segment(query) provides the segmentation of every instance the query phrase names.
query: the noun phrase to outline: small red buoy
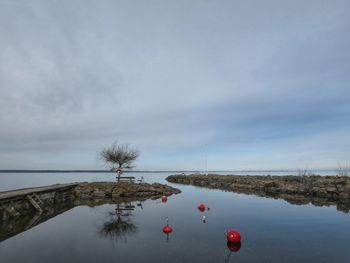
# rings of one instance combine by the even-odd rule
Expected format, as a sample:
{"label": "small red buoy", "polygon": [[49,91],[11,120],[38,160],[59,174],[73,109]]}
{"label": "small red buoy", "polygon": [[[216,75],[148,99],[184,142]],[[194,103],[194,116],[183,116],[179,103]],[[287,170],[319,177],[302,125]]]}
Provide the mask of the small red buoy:
{"label": "small red buoy", "polygon": [[166,203],[167,201],[167,196],[163,195],[161,199],[163,203]]}
{"label": "small red buoy", "polygon": [[203,204],[201,204],[198,206],[198,210],[201,212],[204,212],[206,208],[207,207]]}
{"label": "small red buoy", "polygon": [[227,236],[227,241],[233,243],[239,243],[241,240],[241,236],[239,232],[235,230],[229,230],[229,232],[228,230],[226,234]]}
{"label": "small red buoy", "polygon": [[166,234],[167,238],[167,241],[169,241],[169,236],[170,234],[173,230],[172,226],[169,225],[169,220],[170,219],[166,218],[167,223],[166,226],[163,227],[162,231]]}
{"label": "small red buoy", "polygon": [[163,232],[167,234],[171,233],[173,230],[173,228],[169,225],[167,225],[163,227]]}

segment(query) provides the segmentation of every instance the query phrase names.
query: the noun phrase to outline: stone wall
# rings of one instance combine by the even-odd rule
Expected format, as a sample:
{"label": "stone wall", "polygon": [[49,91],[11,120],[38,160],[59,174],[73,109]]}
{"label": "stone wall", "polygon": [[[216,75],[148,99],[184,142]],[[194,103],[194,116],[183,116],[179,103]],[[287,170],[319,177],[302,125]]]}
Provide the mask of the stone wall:
{"label": "stone wall", "polygon": [[220,175],[212,174],[206,175],[195,174],[191,175],[173,175],[166,178],[170,182],[206,187],[247,194],[254,194],[260,196],[278,198],[283,199],[291,203],[302,204],[311,203],[315,205],[336,205],[340,211],[348,212],[350,207],[350,178],[337,176],[258,176]]}
{"label": "stone wall", "polygon": [[[36,213],[37,209],[30,203],[25,195],[21,195],[9,198],[0,200],[0,221],[7,221],[7,220],[22,216],[29,213]],[[37,192],[36,194],[42,202],[41,207],[45,210],[49,210],[53,206],[60,203],[70,202],[75,199],[75,193],[74,191],[75,187],[65,187],[61,189],[50,190],[52,191]]]}

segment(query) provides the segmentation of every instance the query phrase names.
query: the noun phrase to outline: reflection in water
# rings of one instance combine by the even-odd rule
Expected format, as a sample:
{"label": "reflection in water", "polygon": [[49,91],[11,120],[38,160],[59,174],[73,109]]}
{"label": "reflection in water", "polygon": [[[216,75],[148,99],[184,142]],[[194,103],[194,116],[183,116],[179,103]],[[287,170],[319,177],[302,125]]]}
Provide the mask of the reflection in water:
{"label": "reflection in water", "polygon": [[[77,202],[68,202],[53,206],[48,209],[41,212],[35,212],[10,220],[4,221],[0,220],[0,243],[12,237],[28,230],[44,222],[77,206],[86,205],[90,207],[93,207],[97,205],[101,205],[109,202],[101,200],[103,201],[96,203],[91,201]],[[99,232],[101,236],[110,238],[111,240],[116,241],[121,240],[125,242],[128,235],[136,233],[137,229],[136,225],[132,222],[131,218],[132,214],[131,213],[136,207],[130,203],[128,204],[117,204],[114,212],[109,212],[109,220],[105,222]],[[135,204],[143,210],[142,201]]]}
{"label": "reflection in water", "polygon": [[143,211],[143,201],[139,201],[136,205],[142,209]]}
{"label": "reflection in water", "polygon": [[[125,244],[127,241],[127,237],[136,233],[137,231],[137,226],[133,223],[131,218],[132,214],[131,211],[134,211],[135,206],[130,204],[126,205],[127,204],[117,204],[116,207],[115,212],[109,212],[109,221],[105,222],[99,232],[100,236],[108,238],[113,242],[117,243],[117,242],[121,241]],[[139,203],[138,206],[142,207],[142,203]]]}
{"label": "reflection in water", "polygon": [[[219,189],[226,192],[233,192],[241,194],[250,195],[254,195],[260,197],[270,198],[277,199],[282,199],[293,205],[304,205],[311,204],[318,207],[327,206],[336,206],[337,210],[345,213],[349,213],[350,209],[350,199],[338,199],[331,196],[322,196],[324,197],[309,195],[292,194],[284,193],[280,193],[268,192],[260,190],[254,189],[232,189],[228,187],[224,187],[204,186],[194,185],[195,187],[204,188],[215,189]],[[205,212],[205,207],[197,207],[200,212]],[[207,210],[211,210],[208,207]]]}
{"label": "reflection in water", "polygon": [[1,242],[11,237],[21,233],[32,228],[33,227],[38,225],[56,216],[69,210],[75,206],[73,202],[67,202],[67,203],[56,205],[50,208],[49,210],[45,210],[41,212],[35,212],[10,220],[4,221],[0,220],[0,242]]}
{"label": "reflection in water", "polygon": [[241,247],[241,242],[235,243],[231,242],[227,242],[227,246],[230,252],[229,252],[228,256],[225,261],[225,263],[228,263],[230,261],[231,253],[234,252],[234,253],[239,251]]}

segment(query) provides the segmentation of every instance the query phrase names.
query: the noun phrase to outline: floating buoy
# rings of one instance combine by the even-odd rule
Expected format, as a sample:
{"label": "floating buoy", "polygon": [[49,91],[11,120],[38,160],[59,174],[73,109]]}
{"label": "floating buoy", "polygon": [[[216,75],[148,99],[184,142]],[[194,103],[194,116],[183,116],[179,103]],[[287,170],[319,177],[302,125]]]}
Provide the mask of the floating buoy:
{"label": "floating buoy", "polygon": [[173,230],[172,226],[169,225],[169,219],[167,218],[166,217],[167,225],[162,228],[164,229],[162,229],[165,234],[166,234],[166,239],[168,243],[169,240],[169,236],[170,234]]}
{"label": "floating buoy", "polygon": [[171,233],[173,230],[172,226],[169,225],[169,220],[170,219],[166,218],[166,222],[167,222],[166,226],[163,227],[163,232],[167,234]]}
{"label": "floating buoy", "polygon": [[207,207],[203,204],[201,204],[198,206],[198,210],[201,212],[204,212],[206,208]]}
{"label": "floating buoy", "polygon": [[167,202],[167,196],[163,195],[161,198],[162,202],[165,203]]}
{"label": "floating buoy", "polygon": [[228,249],[233,252],[238,252],[240,250],[241,246],[241,242],[235,242],[237,243],[231,242],[228,241],[227,244]]}
{"label": "floating buoy", "polygon": [[229,232],[228,230],[226,234],[227,238],[227,241],[233,243],[239,243],[241,240],[241,236],[239,232],[235,230],[229,230]]}
{"label": "floating buoy", "polygon": [[167,234],[171,233],[173,230],[172,226],[168,225],[167,225],[163,227],[163,232]]}

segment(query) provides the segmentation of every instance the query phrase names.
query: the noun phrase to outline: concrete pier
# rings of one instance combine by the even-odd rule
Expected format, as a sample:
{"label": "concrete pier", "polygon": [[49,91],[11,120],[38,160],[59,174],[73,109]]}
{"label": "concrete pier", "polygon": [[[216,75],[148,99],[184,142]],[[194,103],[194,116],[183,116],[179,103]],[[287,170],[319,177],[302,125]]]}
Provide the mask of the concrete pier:
{"label": "concrete pier", "polygon": [[42,213],[48,210],[55,205],[69,201],[75,200],[75,189],[80,183],[70,183],[68,184],[59,184],[48,186],[31,188],[19,189],[11,191],[0,192],[0,223],[4,221],[31,213]]}
{"label": "concrete pier", "polygon": [[80,184],[78,183],[70,183],[66,184],[57,184],[49,186],[38,187],[30,188],[19,189],[8,191],[0,192],[0,202],[7,199],[14,199],[29,195],[33,193],[38,194],[50,192],[55,191],[65,191],[74,188]]}

